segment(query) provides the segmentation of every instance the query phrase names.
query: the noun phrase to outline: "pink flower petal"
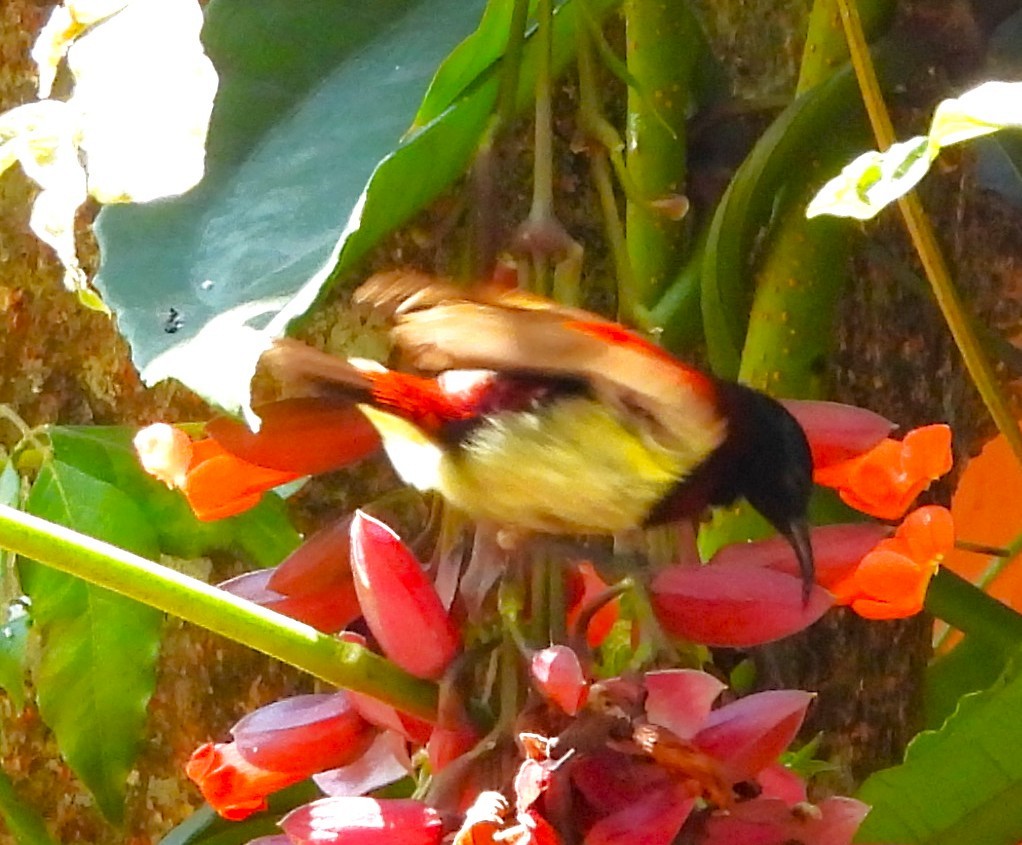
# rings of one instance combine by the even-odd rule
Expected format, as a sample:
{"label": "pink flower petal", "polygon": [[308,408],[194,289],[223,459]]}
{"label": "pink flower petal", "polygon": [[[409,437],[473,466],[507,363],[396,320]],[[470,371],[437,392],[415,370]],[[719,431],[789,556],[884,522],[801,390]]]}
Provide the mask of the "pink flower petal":
{"label": "pink flower petal", "polygon": [[754,567],[721,567],[709,565],[696,568],[684,566],[669,567],[657,575],[652,584],[653,607],[661,624],[672,635],[708,645],[739,647],[766,643],[802,630],[820,618],[833,603],[833,598],[817,585],[812,589],[808,603],[803,604],[801,580],[788,574]]}
{"label": "pink flower petal", "polygon": [[[810,533],[815,562],[817,582],[825,588],[848,576],[866,554],[891,533],[891,528],[874,521],[813,527]],[[773,537],[768,539],[745,543],[734,543],[724,547],[714,555],[710,562],[711,566],[759,566],[795,576],[799,574],[799,566],[789,541],[781,537]]]}
{"label": "pink flower petal", "polygon": [[531,661],[531,672],[535,685],[544,696],[569,715],[576,715],[586,701],[588,694],[588,685],[578,658],[574,651],[565,645],[554,645],[541,650],[534,654]]}
{"label": "pink flower petal", "polygon": [[393,731],[413,742],[421,745],[427,742],[434,726],[418,718],[400,712],[390,705],[365,694],[348,691],[350,699],[363,718],[372,724],[384,729]]}
{"label": "pink flower petal", "polygon": [[366,623],[388,658],[410,673],[423,678],[437,679],[458,652],[460,645],[458,631],[451,622],[433,586],[426,576],[419,562],[389,527],[361,511],[357,511],[351,523],[351,562],[356,590]]}
{"label": "pink flower petal", "polygon": [[806,785],[802,778],[794,771],[779,763],[773,763],[763,768],[757,775],[756,779],[762,789],[761,797],[780,799],[790,806],[807,800]]}
{"label": "pink flower petal", "polygon": [[361,757],[346,766],[332,769],[312,775],[314,782],[327,796],[360,796],[400,780],[409,774],[411,767],[404,740],[394,732],[386,731],[379,734]]}
{"label": "pink flower petal", "polygon": [[773,690],[754,694],[731,703],[711,713],[704,728],[693,739],[693,745],[720,761],[734,781],[748,780],[775,761],[795,737],[813,697],[811,693],[795,690]]}
{"label": "pink flower petal", "polygon": [[695,801],[679,784],[671,784],[666,787],[646,794],[628,806],[598,821],[585,836],[584,845],[670,845],[692,810]]}
{"label": "pink flower petal", "polygon": [[869,808],[864,803],[848,798],[828,798],[817,806],[803,803],[790,807],[782,801],[762,797],[738,804],[729,812],[716,812],[707,821],[703,845],[788,845],[793,842],[809,845],[849,845]]}
{"label": "pink flower petal", "polygon": [[679,669],[649,672],[645,675],[644,684],[647,691],[645,709],[648,720],[668,729],[681,739],[689,739],[702,727],[710,712],[713,702],[727,686],[707,673],[697,670]]}
{"label": "pink flower petal", "polygon": [[289,813],[281,820],[280,825],[294,845],[438,845],[443,834],[442,820],[435,810],[421,802],[410,799],[376,799],[365,797],[327,797],[302,806]]}
{"label": "pink flower petal", "polygon": [[349,515],[328,525],[305,540],[301,545],[275,568],[267,586],[276,592],[291,596],[309,595],[321,591],[348,588],[353,582],[349,561],[350,547],[349,533],[352,517]]}
{"label": "pink flower petal", "polygon": [[470,727],[466,726],[460,726],[452,728],[437,726],[432,732],[426,746],[429,762],[433,773],[438,772],[470,750],[479,742],[479,734]]}
{"label": "pink flower petal", "polygon": [[362,612],[357,600],[353,584],[348,584],[347,589],[323,590],[300,596],[287,596],[274,591],[268,585],[274,574],[274,569],[266,569],[242,574],[218,585],[221,589],[273,611],[305,623],[324,633],[336,633],[358,618]]}
{"label": "pink flower petal", "polygon": [[880,415],[865,409],[834,402],[807,400],[783,400],[782,404],[796,419],[806,433],[816,468],[839,462],[867,451],[879,443],[897,426]]}
{"label": "pink flower petal", "polygon": [[348,765],[362,755],[377,733],[358,712],[345,692],[332,694],[302,695],[284,699],[263,707],[243,717],[231,730],[240,754],[249,762],[262,768],[280,771],[301,771],[309,774],[331,768]]}
{"label": "pink flower petal", "polygon": [[571,783],[599,815],[606,815],[627,808],[648,794],[663,789],[672,782],[672,775],[661,766],[633,758],[616,751],[607,749],[574,759],[570,769]]}

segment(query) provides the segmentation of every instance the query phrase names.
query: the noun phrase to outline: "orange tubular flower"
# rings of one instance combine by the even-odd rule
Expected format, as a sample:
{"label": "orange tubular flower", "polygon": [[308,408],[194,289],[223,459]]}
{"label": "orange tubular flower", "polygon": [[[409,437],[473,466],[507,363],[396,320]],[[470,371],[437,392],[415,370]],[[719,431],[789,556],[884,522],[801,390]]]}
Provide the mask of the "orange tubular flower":
{"label": "orange tubular flower", "polygon": [[925,506],[911,513],[898,528],[894,536],[880,541],[874,549],[865,555],[856,569],[844,580],[829,587],[838,604],[849,605],[856,613],[865,618],[880,620],[909,617],[921,610],[929,581],[954,543],[954,527],[950,511],[940,506]]}
{"label": "orange tubular flower", "polygon": [[313,399],[295,399],[271,403],[256,410],[264,422],[259,432],[251,432],[244,424],[225,417],[215,419],[206,424],[210,437],[192,443],[182,431],[160,422],[139,431],[133,442],[144,469],[172,489],[181,489],[198,519],[211,522],[252,509],[267,491],[305,476],[346,466],[378,450],[381,441],[369,421],[354,407],[341,407]]}
{"label": "orange tubular flower", "polygon": [[217,813],[228,820],[239,821],[267,807],[267,796],[308,777],[308,771],[291,771],[283,772],[264,769],[249,762],[240,754],[236,743],[215,743],[209,742],[199,747],[192,755],[185,768],[187,776],[198,785],[204,797]]}
{"label": "orange tubular flower", "polygon": [[942,423],[911,430],[901,441],[886,438],[868,451],[855,457],[830,465],[816,466],[814,473],[814,482],[836,489],[844,502],[863,512],[882,519],[898,519],[905,513],[916,497],[936,479],[948,472],[952,465],[950,428]]}

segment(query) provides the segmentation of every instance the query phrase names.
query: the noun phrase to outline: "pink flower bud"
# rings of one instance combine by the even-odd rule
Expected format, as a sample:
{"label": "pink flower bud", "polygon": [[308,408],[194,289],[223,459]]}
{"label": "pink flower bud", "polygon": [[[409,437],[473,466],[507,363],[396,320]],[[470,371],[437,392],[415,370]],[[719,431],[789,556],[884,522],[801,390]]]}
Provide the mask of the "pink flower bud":
{"label": "pink flower bud", "polygon": [[426,576],[419,562],[389,527],[361,511],[357,511],[351,523],[351,562],[356,591],[367,625],[387,657],[410,673],[423,678],[438,679],[460,648],[458,632],[451,622],[432,584]]}
{"label": "pink flower bud", "polygon": [[375,799],[367,797],[327,797],[302,806],[289,813],[281,820],[280,825],[294,845],[438,845],[443,834],[442,820],[436,810],[418,801],[410,799]]}
{"label": "pink flower bud", "polygon": [[804,430],[811,449],[814,467],[818,468],[837,463],[870,450],[884,439],[896,427],[894,423],[871,411],[854,406],[834,402],[811,400],[783,400],[784,406],[796,419]]}
{"label": "pink flower bud", "polygon": [[535,685],[543,695],[569,715],[576,715],[584,704],[588,696],[588,685],[577,656],[573,650],[564,645],[554,645],[537,652],[533,655],[531,662],[531,671]]}
{"label": "pink flower bud", "polygon": [[286,698],[263,707],[243,717],[231,730],[239,751],[249,762],[260,767],[282,771],[301,771],[308,774],[350,764],[364,753],[377,733],[358,712],[345,692],[340,691],[332,694],[303,695]]}
{"label": "pink flower bud", "polygon": [[702,644],[737,647],[766,643],[802,630],[820,618],[833,603],[833,598],[821,588],[813,586],[808,603],[803,602],[801,580],[791,575],[757,567],[713,566],[692,567],[677,565],[659,572],[652,584],[653,607],[660,623],[670,634]]}
{"label": "pink flower bud", "polygon": [[290,596],[281,594],[268,587],[274,576],[274,569],[249,572],[217,585],[226,591],[273,611],[305,623],[324,633],[337,633],[362,614],[352,584],[342,585],[336,589],[325,589],[307,594]]}

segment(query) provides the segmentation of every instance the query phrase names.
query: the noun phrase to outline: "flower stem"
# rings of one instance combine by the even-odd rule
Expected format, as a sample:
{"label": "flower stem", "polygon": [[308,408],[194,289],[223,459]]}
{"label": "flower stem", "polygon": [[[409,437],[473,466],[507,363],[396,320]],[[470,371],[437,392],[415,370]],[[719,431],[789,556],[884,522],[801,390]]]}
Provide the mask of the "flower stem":
{"label": "flower stem", "polygon": [[941,567],[931,581],[925,600],[925,608],[931,613],[969,636],[973,636],[1006,650],[1015,651],[1022,642],[1022,615],[987,594],[947,568]]}
{"label": "flower stem", "polygon": [[327,636],[304,624],[268,610],[209,585],[117,547],[15,509],[0,504],[0,546],[14,552],[123,595],[244,644],[333,684],[370,695],[404,712],[429,720],[436,717],[437,686],[412,676],[365,648]]}
{"label": "flower stem", "polygon": [[[916,193],[912,192],[898,199],[899,209],[937,301],[974,384],[1000,432],[1004,435],[1018,461],[1022,464],[1022,433],[995,378],[993,369],[986,357],[965,313],[952,281],[949,270],[938,244],[935,232]],[[895,137],[890,118],[885,106],[863,31],[855,0],[838,0],[852,62],[879,149],[884,151],[894,143]]]}

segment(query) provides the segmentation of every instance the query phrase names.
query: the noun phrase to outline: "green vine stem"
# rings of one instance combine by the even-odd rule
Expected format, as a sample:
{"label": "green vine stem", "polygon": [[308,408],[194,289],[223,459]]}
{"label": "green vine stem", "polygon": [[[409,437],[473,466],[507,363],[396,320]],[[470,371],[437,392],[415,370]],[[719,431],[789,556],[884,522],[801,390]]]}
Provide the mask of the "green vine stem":
{"label": "green vine stem", "polygon": [[331,684],[370,695],[407,713],[426,719],[435,719],[437,706],[436,685],[413,677],[364,647],[328,636],[300,623],[117,547],[4,505],[0,505],[0,547],[130,598],[244,644],[309,673]]}
{"label": "green vine stem", "polygon": [[[935,232],[916,193],[911,192],[898,200],[898,206],[907,230],[925,271],[936,299],[973,382],[999,430],[1007,440],[1017,460],[1022,464],[1022,434],[997,383],[991,364],[987,359],[965,313],[952,281],[948,267],[938,244]],[[869,53],[855,0],[838,0],[852,63],[879,149],[887,150],[896,140],[892,124],[883,99],[874,67]]]}
{"label": "green vine stem", "polygon": [[1022,615],[987,594],[968,581],[942,566],[931,581],[925,600],[926,610],[968,636],[972,636],[1008,651],[1015,651],[1022,643]]}

